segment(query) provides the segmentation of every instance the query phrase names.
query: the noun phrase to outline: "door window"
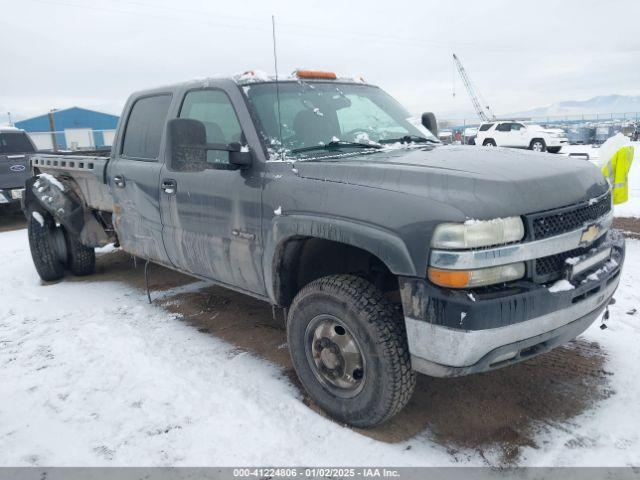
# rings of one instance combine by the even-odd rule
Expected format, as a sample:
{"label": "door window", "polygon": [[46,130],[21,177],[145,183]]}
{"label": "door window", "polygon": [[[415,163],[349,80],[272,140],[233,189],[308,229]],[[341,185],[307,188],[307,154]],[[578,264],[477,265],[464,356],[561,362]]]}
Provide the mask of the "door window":
{"label": "door window", "polygon": [[503,124],[499,124],[496,128],[496,131],[505,132],[509,132],[511,129],[511,124],[509,123],[501,123]]}
{"label": "door window", "polygon": [[163,94],[154,96],[144,97],[136,100],[131,109],[125,130],[122,151],[122,156],[135,159],[154,160],[158,158],[162,134],[166,121],[167,114],[171,101],[171,95]]}
{"label": "door window", "polygon": [[[200,90],[187,93],[180,111],[179,117],[197,120],[205,125],[207,143],[224,144],[226,145],[233,142],[246,143],[237,115],[229,98],[222,90]],[[229,152],[224,151],[208,150],[206,163],[229,163]]]}

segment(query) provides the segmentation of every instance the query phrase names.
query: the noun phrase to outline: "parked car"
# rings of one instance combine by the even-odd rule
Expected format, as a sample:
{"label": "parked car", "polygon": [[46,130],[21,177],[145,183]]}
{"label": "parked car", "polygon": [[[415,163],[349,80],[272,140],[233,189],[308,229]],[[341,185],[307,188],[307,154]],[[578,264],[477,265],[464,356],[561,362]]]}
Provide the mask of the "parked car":
{"label": "parked car", "polygon": [[12,127],[0,126],[0,204],[18,206],[25,187],[25,182],[31,175],[28,166],[28,156],[35,152],[35,148],[25,131]]}
{"label": "parked car", "polygon": [[576,126],[568,129],[567,133],[567,137],[570,144],[575,145],[575,144],[586,145],[594,143],[595,139],[595,128],[587,126]]}
{"label": "parked car", "polygon": [[625,251],[623,236],[612,229],[611,189],[597,167],[587,162],[525,152],[444,145],[430,132],[438,133],[434,115],[423,114],[423,126],[381,88],[324,72],[301,71],[287,81],[252,74],[196,81],[134,93],[126,102],[110,156],[35,154],[31,160],[34,177],[28,181],[24,201],[32,259],[42,280],[60,280],[66,272],[85,276],[95,272],[95,248],[115,241],[125,252],[263,300],[286,312],[287,342],[294,368],[311,398],[334,418],[358,427],[372,427],[397,414],[412,397],[417,372],[443,378],[493,370],[530,358],[575,338],[601,315],[618,286]]}
{"label": "parked car", "polygon": [[475,141],[476,145],[487,146],[496,146],[528,149],[540,152],[547,151],[551,153],[558,153],[562,146],[569,144],[565,133],[551,130],[535,125],[528,126],[520,122],[506,121],[497,121],[481,124]]}

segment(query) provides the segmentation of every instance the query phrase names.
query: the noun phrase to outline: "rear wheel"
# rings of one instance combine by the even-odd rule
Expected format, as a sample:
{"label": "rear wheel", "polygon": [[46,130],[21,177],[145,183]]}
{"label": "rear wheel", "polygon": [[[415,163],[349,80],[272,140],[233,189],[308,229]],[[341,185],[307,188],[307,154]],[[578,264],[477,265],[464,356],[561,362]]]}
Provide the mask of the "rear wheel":
{"label": "rear wheel", "polygon": [[294,367],[305,389],[318,405],[336,419],[357,427],[373,427],[398,413],[410,399],[415,387],[416,375],[411,369],[409,353],[402,315],[394,308],[372,284],[361,278],[350,275],[331,275],[311,282],[298,293],[291,306],[287,324],[288,343]]}
{"label": "rear wheel", "polygon": [[496,147],[496,144],[494,140],[492,139],[487,139],[483,142],[483,146]]}
{"label": "rear wheel", "polygon": [[67,267],[72,274],[79,276],[84,276],[92,274],[95,272],[95,249],[84,246],[79,240],[78,237],[65,230],[65,235],[67,251]]}
{"label": "rear wheel", "polygon": [[546,144],[543,139],[533,139],[530,144],[529,148],[534,151],[541,152],[545,152],[546,150]]}
{"label": "rear wheel", "polygon": [[54,219],[50,214],[33,211],[29,214],[28,225],[28,236],[31,253],[35,268],[42,280],[47,281],[53,281],[60,280],[64,275],[67,252],[65,237],[62,227],[56,225]]}

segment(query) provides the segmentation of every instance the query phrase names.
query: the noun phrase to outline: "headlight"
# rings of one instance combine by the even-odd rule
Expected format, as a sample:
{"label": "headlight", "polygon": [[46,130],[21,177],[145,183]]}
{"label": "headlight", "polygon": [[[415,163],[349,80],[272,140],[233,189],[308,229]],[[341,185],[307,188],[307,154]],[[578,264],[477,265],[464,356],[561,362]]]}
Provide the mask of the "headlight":
{"label": "headlight", "polygon": [[485,221],[470,220],[464,223],[444,223],[437,226],[433,236],[431,245],[433,248],[450,249],[467,249],[497,245],[519,241],[524,237],[524,226],[520,217],[509,217]]}
{"label": "headlight", "polygon": [[471,270],[452,270],[440,269],[432,267],[428,267],[428,277],[431,282],[437,285],[450,288],[471,288],[501,283],[516,280],[525,276],[525,264],[521,262],[501,266]]}

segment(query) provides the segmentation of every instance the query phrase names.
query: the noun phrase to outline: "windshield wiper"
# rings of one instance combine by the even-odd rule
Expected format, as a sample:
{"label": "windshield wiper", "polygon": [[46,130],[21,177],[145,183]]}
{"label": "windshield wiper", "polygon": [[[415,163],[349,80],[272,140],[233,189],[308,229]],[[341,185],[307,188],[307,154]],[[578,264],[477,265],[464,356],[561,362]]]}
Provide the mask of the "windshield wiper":
{"label": "windshield wiper", "polygon": [[405,135],[405,136],[392,139],[387,139],[381,140],[378,142],[382,144],[395,143],[440,143],[440,141],[430,138],[423,137],[415,135]]}
{"label": "windshield wiper", "polygon": [[345,141],[332,141],[325,144],[318,145],[293,149],[291,151],[292,154],[298,153],[317,150],[334,150],[346,147],[361,148],[365,148],[380,149],[384,147],[376,143],[349,142]]}

